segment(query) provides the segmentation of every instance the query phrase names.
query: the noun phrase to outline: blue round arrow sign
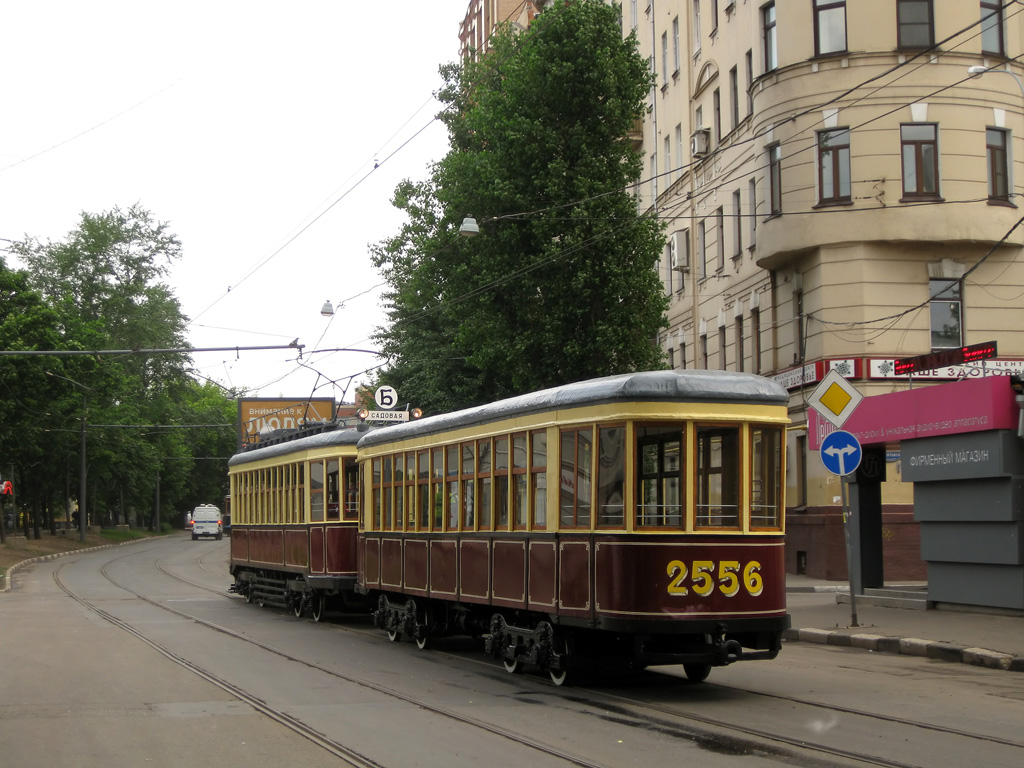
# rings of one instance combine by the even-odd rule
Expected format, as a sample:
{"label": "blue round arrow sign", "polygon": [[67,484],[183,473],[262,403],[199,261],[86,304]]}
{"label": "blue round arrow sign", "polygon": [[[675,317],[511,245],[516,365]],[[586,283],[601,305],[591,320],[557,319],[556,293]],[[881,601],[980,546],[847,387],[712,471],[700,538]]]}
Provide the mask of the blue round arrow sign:
{"label": "blue round arrow sign", "polygon": [[863,452],[861,446],[855,436],[846,431],[838,430],[826,436],[822,441],[819,452],[822,463],[829,472],[841,476],[852,474],[858,467],[861,461]]}

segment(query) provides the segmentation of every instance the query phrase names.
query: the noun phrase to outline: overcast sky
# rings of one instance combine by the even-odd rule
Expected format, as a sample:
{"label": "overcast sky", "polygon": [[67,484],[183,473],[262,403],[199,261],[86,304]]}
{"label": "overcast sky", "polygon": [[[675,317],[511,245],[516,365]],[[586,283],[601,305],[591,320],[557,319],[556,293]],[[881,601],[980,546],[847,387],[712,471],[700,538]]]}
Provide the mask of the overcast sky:
{"label": "overcast sky", "polygon": [[[447,132],[433,117],[437,112],[438,66],[458,58],[458,30],[469,0],[370,2],[351,0],[296,0],[286,3],[257,0],[89,0],[35,0],[0,5],[2,114],[0,121],[0,239],[63,240],[85,212],[98,213],[139,203],[181,238],[184,253],[169,281],[192,323],[188,339],[195,348],[306,344],[303,360],[321,374],[300,367],[290,351],[195,354],[197,372],[228,386],[249,388],[258,397],[342,397],[345,382],[380,361],[363,353],[313,354],[313,349],[372,348],[368,335],[384,319],[378,305],[380,276],[370,263],[368,246],[396,232],[402,220],[389,201],[401,178],[424,179],[429,165],[447,152]],[[319,314],[324,299],[347,304],[330,322]],[[22,266],[4,254],[9,266]]]}

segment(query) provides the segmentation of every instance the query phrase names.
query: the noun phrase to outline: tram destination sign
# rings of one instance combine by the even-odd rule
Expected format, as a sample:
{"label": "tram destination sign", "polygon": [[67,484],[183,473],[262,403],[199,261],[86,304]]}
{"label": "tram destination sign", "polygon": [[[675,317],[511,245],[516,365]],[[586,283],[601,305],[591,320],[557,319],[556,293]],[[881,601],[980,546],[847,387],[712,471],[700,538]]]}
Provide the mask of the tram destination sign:
{"label": "tram destination sign", "polygon": [[940,351],[914,357],[895,360],[894,365],[896,375],[905,375],[925,371],[929,371],[944,367],[960,365],[990,359],[997,356],[997,345],[995,341],[983,343]]}

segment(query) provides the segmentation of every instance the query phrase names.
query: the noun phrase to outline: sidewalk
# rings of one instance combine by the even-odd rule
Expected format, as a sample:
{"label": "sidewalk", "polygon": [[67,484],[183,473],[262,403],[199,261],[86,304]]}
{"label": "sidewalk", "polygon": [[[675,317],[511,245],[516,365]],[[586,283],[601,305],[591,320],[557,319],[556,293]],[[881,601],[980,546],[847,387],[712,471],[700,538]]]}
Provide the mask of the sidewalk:
{"label": "sidewalk", "polygon": [[870,605],[866,599],[856,603],[857,627],[851,626],[852,612],[849,602],[837,603],[837,596],[840,592],[848,602],[849,585],[844,582],[834,582],[787,574],[787,603],[793,626],[783,635],[786,642],[799,641],[860,648],[879,652],[904,654],[1020,672],[1024,672],[1024,615],[1003,615],[987,612],[966,612],[950,610],[917,610]]}

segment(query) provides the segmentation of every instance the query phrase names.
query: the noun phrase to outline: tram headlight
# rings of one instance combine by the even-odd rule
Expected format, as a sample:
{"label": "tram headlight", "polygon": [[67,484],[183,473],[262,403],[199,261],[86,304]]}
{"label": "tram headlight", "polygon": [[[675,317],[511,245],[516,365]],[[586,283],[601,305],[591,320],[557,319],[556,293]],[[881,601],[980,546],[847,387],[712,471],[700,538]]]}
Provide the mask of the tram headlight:
{"label": "tram headlight", "polygon": [[356,415],[359,419],[364,421],[367,417],[369,413],[369,410],[365,408],[360,408],[356,413]]}

